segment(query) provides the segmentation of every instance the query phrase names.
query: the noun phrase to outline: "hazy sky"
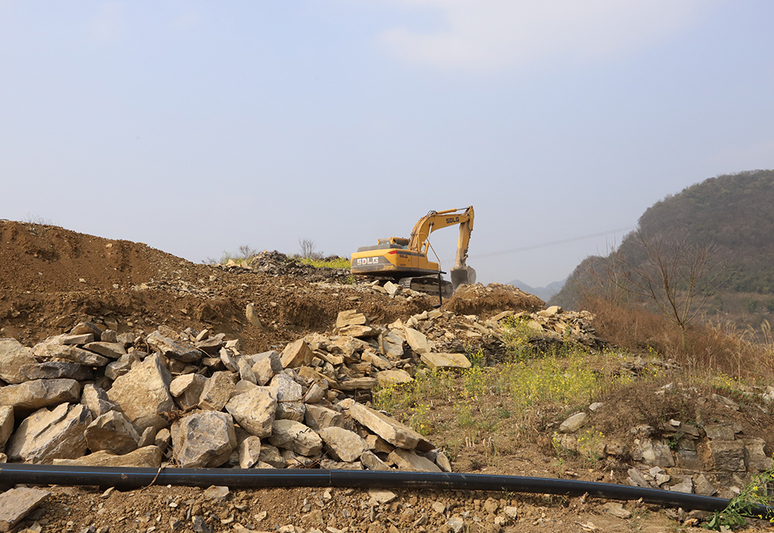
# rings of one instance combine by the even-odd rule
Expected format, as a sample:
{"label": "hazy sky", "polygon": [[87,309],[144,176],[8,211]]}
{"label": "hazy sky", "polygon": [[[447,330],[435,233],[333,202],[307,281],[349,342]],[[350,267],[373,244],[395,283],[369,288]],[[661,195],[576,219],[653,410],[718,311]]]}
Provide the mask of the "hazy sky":
{"label": "hazy sky", "polygon": [[[380,237],[407,236],[416,220],[428,211],[473,205],[477,211],[469,261],[483,283],[520,279],[536,287],[565,278],[585,256],[606,252],[654,201],[718,174],[774,167],[774,2],[767,0],[471,0],[82,1],[60,2],[0,0],[0,219],[42,218],[69,229],[110,238],[138,241],[197,262],[243,246],[297,253],[299,238],[314,240],[318,251],[345,256]],[[447,228],[430,236],[446,270],[452,266],[457,229]]]}

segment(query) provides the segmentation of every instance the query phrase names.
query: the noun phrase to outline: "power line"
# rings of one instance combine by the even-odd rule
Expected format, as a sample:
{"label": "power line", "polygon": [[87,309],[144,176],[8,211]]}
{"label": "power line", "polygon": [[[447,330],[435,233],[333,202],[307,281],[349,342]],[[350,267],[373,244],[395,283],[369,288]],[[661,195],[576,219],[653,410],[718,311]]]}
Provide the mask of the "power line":
{"label": "power line", "polygon": [[627,226],[629,227],[618,228],[592,234],[554,241],[506,250],[468,256],[471,259],[478,259],[498,256],[513,253],[531,250],[558,245],[587,239],[611,234],[630,230],[636,228],[636,226]]}

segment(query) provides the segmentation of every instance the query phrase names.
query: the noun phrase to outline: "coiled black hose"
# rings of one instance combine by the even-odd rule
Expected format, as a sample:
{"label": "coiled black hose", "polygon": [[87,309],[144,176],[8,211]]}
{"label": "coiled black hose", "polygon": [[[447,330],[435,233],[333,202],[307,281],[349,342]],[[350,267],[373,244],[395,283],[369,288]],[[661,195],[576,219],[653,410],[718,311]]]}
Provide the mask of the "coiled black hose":
{"label": "coiled black hose", "polygon": [[[91,485],[116,488],[121,490],[136,489],[155,484],[205,487],[219,485],[245,489],[289,487],[327,487],[469,490],[552,494],[572,496],[588,495],[601,498],[619,500],[636,500],[641,498],[644,502],[666,506],[709,511],[722,511],[730,501],[724,499],[655,489],[613,484],[560,479],[485,474],[366,471],[307,469],[234,469],[212,468],[199,469],[183,468],[142,468],[63,466],[9,463],[0,465],[0,485],[10,486],[18,484],[49,485]],[[764,518],[774,517],[774,507],[751,505],[745,509],[746,513]]]}

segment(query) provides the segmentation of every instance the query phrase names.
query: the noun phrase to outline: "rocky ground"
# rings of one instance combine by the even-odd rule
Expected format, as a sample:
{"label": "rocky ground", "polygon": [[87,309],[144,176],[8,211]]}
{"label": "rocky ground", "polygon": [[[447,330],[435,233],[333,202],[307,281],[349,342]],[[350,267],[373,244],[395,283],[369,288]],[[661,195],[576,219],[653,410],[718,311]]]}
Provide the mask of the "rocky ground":
{"label": "rocky ground", "polygon": [[[484,443],[472,443],[449,461],[444,451],[450,437],[441,432],[429,440],[371,407],[373,387],[410,380],[422,368],[463,368],[471,364],[463,354],[477,351],[491,364],[504,358],[502,319],[520,313],[539,334],[533,342],[549,345],[563,337],[598,350],[605,344],[594,335],[592,316],[546,308],[541,300],[508,286],[467,286],[437,309],[437,298],[394,287],[352,282],[346,271],[307,267],[277,252],[261,252],[246,266],[197,265],[138,243],[93,237],[50,226],[0,221],[0,404],[0,441],[10,462],[188,467],[401,469],[560,477],[630,484],[730,497],[756,473],[770,467],[771,417],[764,392],[751,390],[745,401],[671,382],[613,391],[608,399],[546,424],[545,435],[508,443],[495,458]],[[18,531],[286,531],[290,532],[499,531],[667,531],[693,528],[703,516],[631,502],[624,505],[587,498],[451,491],[320,489],[237,490],[154,486],[126,492],[85,487],[38,487],[50,493],[14,528]],[[605,435],[596,465],[558,461],[556,449],[578,449],[590,420]],[[656,363],[668,375],[669,364],[630,358],[609,363],[634,376]]]}

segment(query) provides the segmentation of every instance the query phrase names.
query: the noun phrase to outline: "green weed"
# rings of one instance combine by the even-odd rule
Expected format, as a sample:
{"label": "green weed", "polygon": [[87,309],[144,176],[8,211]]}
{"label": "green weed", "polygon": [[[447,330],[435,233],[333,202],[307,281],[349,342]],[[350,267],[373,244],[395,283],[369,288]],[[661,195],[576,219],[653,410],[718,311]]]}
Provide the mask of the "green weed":
{"label": "green weed", "polygon": [[750,483],[744,486],[738,495],[731,499],[724,510],[715,512],[711,519],[705,524],[704,528],[720,531],[724,528],[737,528],[746,526],[746,518],[752,518],[767,519],[774,524],[774,517],[761,514],[756,511],[755,506],[771,506],[774,501],[774,495],[770,494],[769,484],[774,482],[774,467],[773,467],[753,477]]}

